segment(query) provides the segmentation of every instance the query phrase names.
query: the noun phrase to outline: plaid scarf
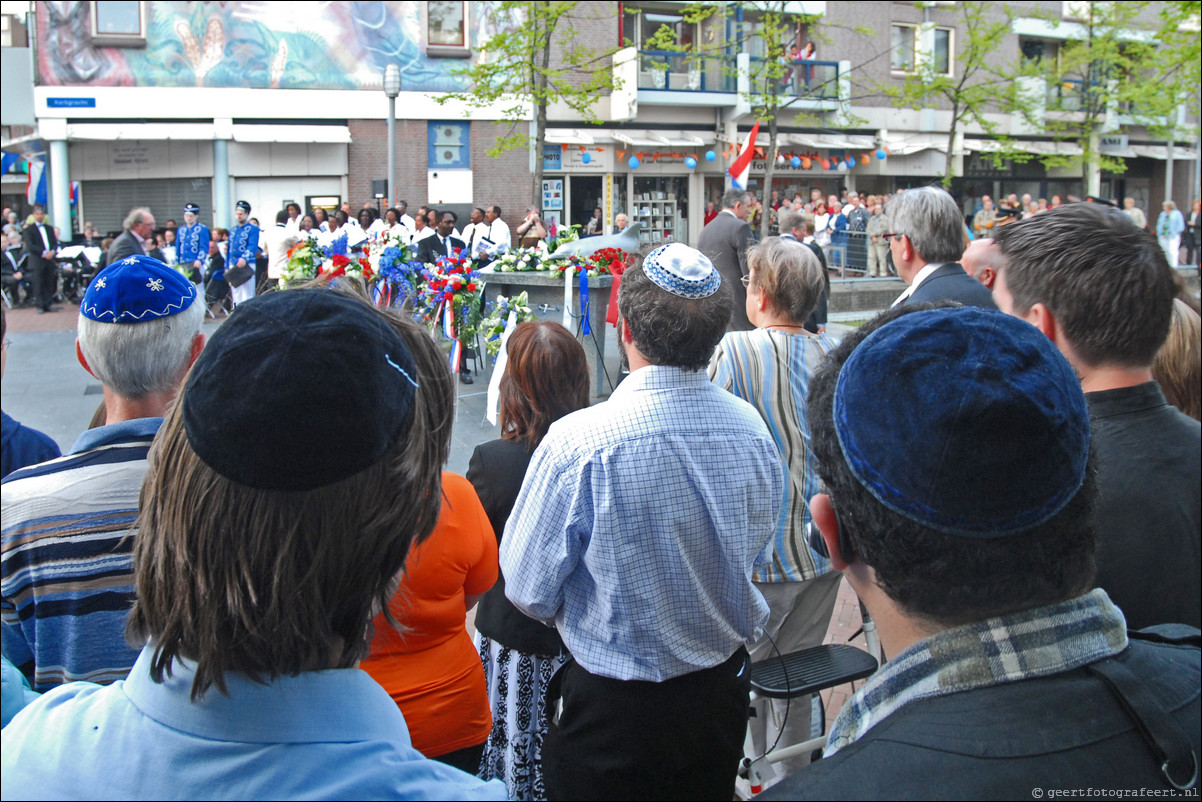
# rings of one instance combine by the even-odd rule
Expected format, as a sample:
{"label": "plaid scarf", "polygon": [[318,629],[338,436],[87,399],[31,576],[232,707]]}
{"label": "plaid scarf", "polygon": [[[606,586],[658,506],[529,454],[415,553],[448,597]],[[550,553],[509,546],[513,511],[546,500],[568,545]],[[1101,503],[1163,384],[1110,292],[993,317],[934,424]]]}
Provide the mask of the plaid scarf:
{"label": "plaid scarf", "polygon": [[1124,650],[1128,644],[1125,618],[1102,589],[1096,589],[1075,599],[941,631],[910,646],[878,671],[842,708],[832,728],[825,751],[827,757],[859,739],[873,727],[907,703],[923,699],[1038,677],[1058,674],[1107,658]]}

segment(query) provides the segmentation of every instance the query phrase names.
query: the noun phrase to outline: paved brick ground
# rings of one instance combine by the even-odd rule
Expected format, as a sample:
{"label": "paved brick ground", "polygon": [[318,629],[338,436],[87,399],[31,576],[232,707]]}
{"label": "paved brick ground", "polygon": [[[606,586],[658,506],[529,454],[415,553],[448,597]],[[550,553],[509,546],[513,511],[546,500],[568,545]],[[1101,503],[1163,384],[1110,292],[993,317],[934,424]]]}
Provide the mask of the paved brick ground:
{"label": "paved brick ground", "polygon": [[[862,624],[862,619],[857,596],[844,578],[841,582],[833,615],[824,643],[850,643],[861,648],[866,648],[864,636],[860,634],[852,640],[852,636],[857,633]],[[826,710],[828,727],[845,701],[861,686],[862,682],[836,687],[821,693]]]}
{"label": "paved brick ground", "polygon": [[75,330],[78,310],[73,304],[62,304],[56,312],[39,315],[34,307],[9,309],[5,310],[6,320],[8,331],[18,333],[51,332]]}

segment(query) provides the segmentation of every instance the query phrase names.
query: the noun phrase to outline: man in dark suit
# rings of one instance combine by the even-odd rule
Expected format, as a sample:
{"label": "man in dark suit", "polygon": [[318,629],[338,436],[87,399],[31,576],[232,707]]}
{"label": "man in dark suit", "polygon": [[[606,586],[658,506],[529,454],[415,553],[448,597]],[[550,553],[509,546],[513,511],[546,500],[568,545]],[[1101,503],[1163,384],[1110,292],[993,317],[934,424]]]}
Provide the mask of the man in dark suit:
{"label": "man in dark suit", "polygon": [[26,271],[30,279],[32,291],[39,314],[56,310],[51,305],[57,289],[57,265],[55,258],[58,242],[53,227],[45,222],[46,212],[42,204],[35,204],[33,211],[34,221],[23,230],[23,244],[27,259]]}
{"label": "man in dark suit", "polygon": [[747,220],[751,204],[751,195],[745,190],[732,188],[725,192],[721,200],[722,210],[702,231],[698,248],[712,263],[718,271],[724,283],[731,289],[733,297],[733,309],[728,331],[749,330],[754,328],[747,316],[746,309],[746,288],[742,283],[742,278],[747,275],[746,252],[751,242],[751,230]]}
{"label": "man in dark suit", "polygon": [[149,246],[145,243],[151,242],[155,224],[155,218],[148,208],[139,207],[130,211],[123,223],[123,233],[114,240],[108,252],[108,263],[112,264],[131,255],[145,255]]}
{"label": "man in dark suit", "polygon": [[991,309],[997,309],[990,290],[965,272],[958,261],[964,250],[964,220],[959,208],[953,198],[944,190],[932,187],[923,187],[905,191],[891,201],[889,210],[890,232],[886,234],[897,273],[909,286],[892,305],[948,301]]}
{"label": "man in dark suit", "polygon": [[452,236],[457,220],[456,214],[451,211],[443,211],[440,216],[434,236],[427,237],[419,242],[417,250],[417,259],[424,264],[434,264],[439,256],[456,256],[469,257],[466,244],[463,240]]}

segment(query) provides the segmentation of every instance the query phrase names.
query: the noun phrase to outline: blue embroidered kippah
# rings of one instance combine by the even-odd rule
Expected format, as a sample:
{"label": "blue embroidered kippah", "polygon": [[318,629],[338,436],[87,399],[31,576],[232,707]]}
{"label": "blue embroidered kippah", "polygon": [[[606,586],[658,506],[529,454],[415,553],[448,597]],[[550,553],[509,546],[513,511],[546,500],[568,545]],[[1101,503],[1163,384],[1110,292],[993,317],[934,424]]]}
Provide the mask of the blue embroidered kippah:
{"label": "blue embroidered kippah", "polygon": [[144,255],[132,255],[106,267],[90,283],[80,304],[80,314],[93,320],[109,323],[137,323],[178,314],[191,306],[198,296],[194,285],[180,273],[160,261]]}
{"label": "blue embroidered kippah", "polygon": [[239,200],[235,205],[236,209],[244,211],[250,213],[252,209],[250,203],[244,200]]}
{"label": "blue embroidered kippah", "polygon": [[265,490],[304,491],[336,483],[376,464],[411,427],[418,380],[415,362],[400,333],[363,302],[324,288],[265,293],[241,305],[210,339],[191,371],[179,400],[187,439],[198,457],[217,473],[239,484]]}
{"label": "blue embroidered kippah", "polygon": [[706,297],[717,291],[721,283],[721,277],[709,259],[699,251],[680,243],[670,243],[654,250],[643,260],[642,270],[654,283],[672,294],[691,299]]}
{"label": "blue embroidered kippah", "polygon": [[184,207],[185,213],[191,213],[195,214],[199,213],[200,209],[199,205],[195,203],[187,203]]}
{"label": "blue embroidered kippah", "polygon": [[959,307],[909,313],[875,330],[856,347],[839,372],[833,402],[835,428],[844,457],[857,480],[888,508],[918,523],[952,535],[982,539],[1004,536],[1034,528],[1059,512],[1077,492],[1085,479],[1090,442],[1089,415],[1080,383],[1071,366],[1046,337],[1029,323],[993,310]]}

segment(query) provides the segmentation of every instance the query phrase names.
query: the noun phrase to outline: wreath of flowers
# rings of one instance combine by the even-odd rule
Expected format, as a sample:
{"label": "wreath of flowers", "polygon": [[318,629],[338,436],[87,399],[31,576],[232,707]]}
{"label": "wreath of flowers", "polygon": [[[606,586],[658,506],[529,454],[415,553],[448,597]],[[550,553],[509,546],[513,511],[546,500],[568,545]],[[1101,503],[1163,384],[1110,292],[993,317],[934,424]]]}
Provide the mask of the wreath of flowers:
{"label": "wreath of flowers", "polygon": [[454,311],[455,338],[469,342],[478,331],[482,316],[482,304],[483,286],[478,271],[472,269],[471,261],[455,249],[455,256],[440,256],[433,265],[427,264],[421,272],[423,283],[415,298],[414,306],[417,317],[433,330],[448,306]]}
{"label": "wreath of flowers", "polygon": [[500,350],[502,336],[505,330],[510,312],[516,312],[516,323],[529,322],[537,319],[529,305],[528,293],[524,291],[515,297],[511,298],[499,295],[494,302],[489,305],[489,315],[481,320],[479,330],[484,337],[486,350],[489,355],[496,356]]}

